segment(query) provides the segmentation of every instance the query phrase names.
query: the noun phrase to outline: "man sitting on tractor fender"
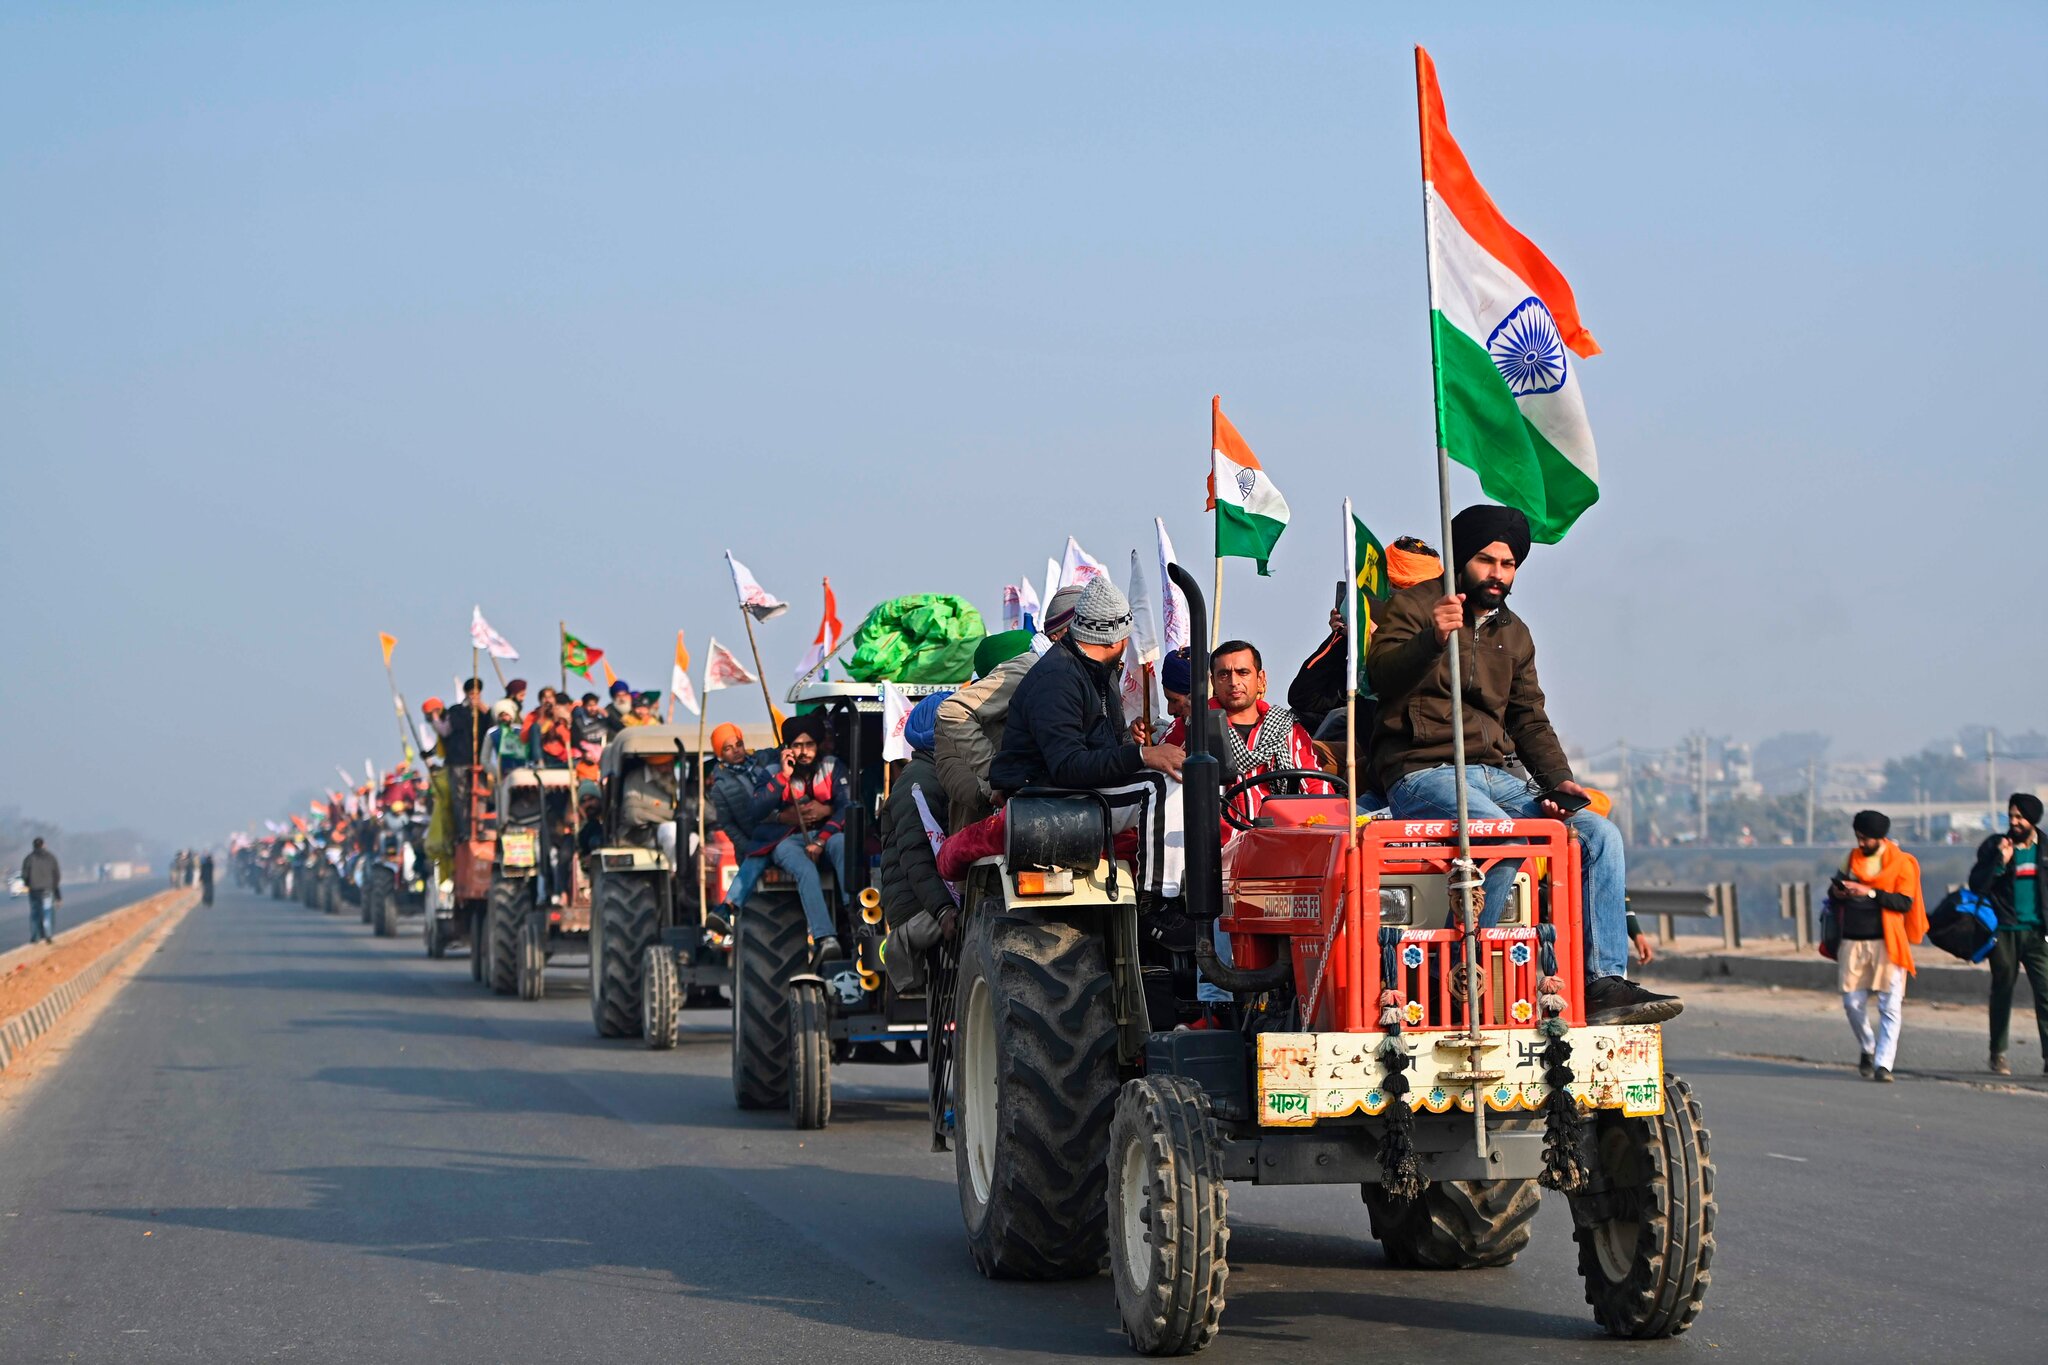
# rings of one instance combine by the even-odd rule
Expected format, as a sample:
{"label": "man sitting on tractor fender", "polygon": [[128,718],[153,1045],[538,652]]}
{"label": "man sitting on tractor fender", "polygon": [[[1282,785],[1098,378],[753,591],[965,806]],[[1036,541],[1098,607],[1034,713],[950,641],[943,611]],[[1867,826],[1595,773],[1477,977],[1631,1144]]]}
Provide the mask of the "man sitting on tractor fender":
{"label": "man sitting on tractor fender", "polygon": [[816,864],[821,854],[828,856],[843,885],[843,823],[848,799],[835,757],[821,756],[820,720],[803,714],[783,722],[780,769],[769,773],[756,790],[748,818],[752,831],[747,847],[751,856],[764,856],[795,879],[819,962],[843,956]]}
{"label": "man sitting on tractor fender", "polygon": [[1185,848],[1180,780],[1185,751],[1173,744],[1142,745],[1127,736],[1116,671],[1131,630],[1131,610],[1125,595],[1101,575],[1083,589],[1066,636],[1031,667],[1011,699],[1002,748],[991,767],[990,782],[999,801],[1028,787],[1093,788],[1108,798],[1115,831],[1137,830],[1139,853],[1139,901],[1141,912],[1179,895]]}
{"label": "man sitting on tractor fender", "polygon": [[[1586,1011],[1591,1024],[1654,1023],[1673,1017],[1683,1008],[1678,999],[1648,991],[1623,976],[1628,952],[1624,851],[1615,826],[1585,808],[1569,815],[1545,793],[1584,796],[1549,720],[1535,665],[1530,629],[1504,605],[1531,544],[1528,522],[1519,510],[1484,503],[1465,509],[1452,522],[1452,555],[1460,573],[1458,595],[1443,596],[1440,584],[1422,583],[1395,593],[1372,635],[1367,658],[1368,678],[1379,700],[1371,747],[1373,768],[1397,819],[1456,818],[1447,643],[1455,632],[1460,640],[1469,815],[1478,819],[1546,817],[1564,819],[1583,845],[1587,958]],[[1487,874],[1482,925],[1492,925],[1502,914],[1517,868],[1504,862]],[[1532,774],[1527,780],[1506,770],[1512,756]]]}
{"label": "man sitting on tractor fender", "polygon": [[938,780],[945,789],[956,828],[987,818],[994,809],[989,774],[1002,743],[1009,711],[1019,685],[1042,656],[1066,634],[1083,589],[1072,585],[1055,593],[1045,611],[1043,628],[1026,647],[1001,660],[985,659],[977,650],[977,680],[947,697],[937,710],[934,762]]}
{"label": "man sitting on tractor fender", "polygon": [[[727,722],[713,728],[710,739],[716,762],[709,774],[707,784],[708,808],[706,814],[710,828],[724,832],[735,851],[752,848],[754,823],[750,816],[756,790],[778,769],[779,755],[773,748],[750,753],[740,726]],[[768,862],[767,856],[743,856],[723,901],[728,919],[746,902]]]}

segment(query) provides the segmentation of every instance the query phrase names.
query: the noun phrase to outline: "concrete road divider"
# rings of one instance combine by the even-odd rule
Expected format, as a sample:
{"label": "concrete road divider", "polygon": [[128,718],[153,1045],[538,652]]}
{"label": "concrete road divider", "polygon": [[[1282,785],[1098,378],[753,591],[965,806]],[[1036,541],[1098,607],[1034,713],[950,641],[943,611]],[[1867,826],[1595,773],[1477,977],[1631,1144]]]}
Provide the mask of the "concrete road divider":
{"label": "concrete road divider", "polygon": [[0,1024],[0,1071],[8,1067],[32,1042],[43,1035],[99,986],[145,939],[191,909],[201,899],[198,888],[180,888],[156,894],[136,904],[58,934],[51,945],[33,944],[0,955],[0,1011],[7,1015]]}

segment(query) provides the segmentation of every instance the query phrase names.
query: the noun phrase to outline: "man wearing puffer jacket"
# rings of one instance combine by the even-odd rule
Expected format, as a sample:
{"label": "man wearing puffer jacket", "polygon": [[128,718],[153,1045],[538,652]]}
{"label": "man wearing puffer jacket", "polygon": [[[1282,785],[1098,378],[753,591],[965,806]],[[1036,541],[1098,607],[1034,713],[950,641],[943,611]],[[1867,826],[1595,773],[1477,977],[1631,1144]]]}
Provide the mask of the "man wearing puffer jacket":
{"label": "man wearing puffer jacket", "polygon": [[900,993],[922,990],[927,976],[927,955],[951,927],[958,902],[937,869],[933,829],[942,837],[947,830],[950,804],[934,764],[935,724],[941,705],[951,692],[921,698],[908,717],[903,735],[913,754],[893,780],[880,819],[882,847],[877,886],[890,929],[885,962],[890,979]]}

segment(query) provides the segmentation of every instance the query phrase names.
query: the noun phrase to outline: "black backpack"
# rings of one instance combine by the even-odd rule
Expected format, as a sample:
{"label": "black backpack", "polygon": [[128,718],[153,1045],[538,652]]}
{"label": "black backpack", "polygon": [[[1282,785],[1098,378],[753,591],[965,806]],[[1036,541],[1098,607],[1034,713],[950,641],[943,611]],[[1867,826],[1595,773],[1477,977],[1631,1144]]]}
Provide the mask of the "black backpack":
{"label": "black backpack", "polygon": [[1950,892],[1929,914],[1928,942],[1967,962],[1976,963],[1988,957],[1994,944],[1997,921],[1996,908],[1989,899],[1965,887]]}

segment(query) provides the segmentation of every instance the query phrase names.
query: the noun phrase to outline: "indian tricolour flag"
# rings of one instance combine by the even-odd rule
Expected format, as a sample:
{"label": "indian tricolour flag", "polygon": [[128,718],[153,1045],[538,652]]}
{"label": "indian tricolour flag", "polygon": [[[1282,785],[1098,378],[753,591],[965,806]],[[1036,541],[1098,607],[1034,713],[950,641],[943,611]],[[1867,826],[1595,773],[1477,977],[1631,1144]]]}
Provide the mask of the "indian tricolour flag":
{"label": "indian tricolour flag", "polygon": [[1418,46],[1416,53],[1430,275],[1438,443],[1452,458],[1476,471],[1487,494],[1526,513],[1536,541],[1557,542],[1598,496],[1597,459],[1573,358],[1597,355],[1600,349],[1580,321],[1571,288],[1538,248],[1509,224],[1478,181],[1449,130],[1432,59]]}
{"label": "indian tricolour flag", "polygon": [[1288,524],[1290,507],[1261,467],[1257,458],[1221,410],[1219,396],[1212,398],[1212,469],[1209,484],[1208,507],[1216,512],[1216,557],[1244,557],[1256,560],[1259,574],[1266,575],[1273,547]]}

